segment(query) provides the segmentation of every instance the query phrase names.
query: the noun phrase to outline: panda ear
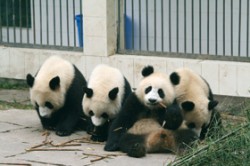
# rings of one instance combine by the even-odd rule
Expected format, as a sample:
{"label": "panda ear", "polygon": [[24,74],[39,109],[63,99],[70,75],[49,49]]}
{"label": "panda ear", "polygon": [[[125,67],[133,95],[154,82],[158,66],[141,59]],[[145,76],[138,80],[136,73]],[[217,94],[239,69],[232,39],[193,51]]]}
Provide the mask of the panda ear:
{"label": "panda ear", "polygon": [[177,72],[173,72],[172,74],[171,72],[170,79],[173,85],[178,85],[180,81],[180,77]]}
{"label": "panda ear", "polygon": [[88,98],[91,98],[93,95],[93,90],[89,88],[85,87],[83,87],[84,94],[85,92]]}
{"label": "panda ear", "polygon": [[27,74],[26,79],[26,83],[27,81],[28,86],[32,88],[34,83],[35,78],[30,74]]}
{"label": "panda ear", "polygon": [[142,72],[142,76],[146,77],[147,76],[148,76],[154,72],[154,68],[151,66],[147,66],[143,68]]}
{"label": "panda ear", "polygon": [[208,104],[208,110],[212,110],[213,109],[218,105],[218,101],[214,100],[215,101],[210,101]]}
{"label": "panda ear", "polygon": [[109,93],[109,97],[111,100],[115,100],[119,91],[119,88],[117,87],[113,88]]}
{"label": "panda ear", "polygon": [[57,77],[52,78],[49,83],[49,85],[52,90],[57,90],[55,89],[59,88],[60,84],[60,80],[59,76],[55,76]]}
{"label": "panda ear", "polygon": [[182,103],[181,106],[182,107],[184,111],[192,111],[194,109],[195,105],[193,102],[189,101],[186,101]]}

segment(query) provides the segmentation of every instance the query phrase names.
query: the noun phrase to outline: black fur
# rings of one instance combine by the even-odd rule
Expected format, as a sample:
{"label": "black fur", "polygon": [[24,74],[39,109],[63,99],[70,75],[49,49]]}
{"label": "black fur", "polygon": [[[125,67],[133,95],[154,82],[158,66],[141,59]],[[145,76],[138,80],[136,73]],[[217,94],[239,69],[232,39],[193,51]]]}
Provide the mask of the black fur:
{"label": "black fur", "polygon": [[163,108],[160,107],[156,110],[151,110],[147,107],[142,104],[139,100],[135,93],[134,92],[129,95],[129,96],[125,102],[120,113],[119,113],[117,117],[113,122],[110,128],[107,142],[104,148],[107,151],[114,151],[119,150],[119,144],[121,136],[130,128],[134,125],[134,123],[140,119],[145,118],[153,118],[161,124],[165,121],[166,113],[166,109],[162,107]]}
{"label": "black fur", "polygon": [[122,105],[123,107],[123,105],[130,94],[131,94],[132,90],[130,85],[127,79],[124,77],[125,86],[124,87],[124,92],[125,92],[123,96]]}
{"label": "black fur", "polygon": [[174,101],[174,103],[167,107],[165,115],[165,123],[163,127],[166,129],[173,130],[174,130],[178,129],[181,125],[183,121],[182,113],[181,112],[181,108],[180,108],[178,103],[176,102],[178,101]]}
{"label": "black fur", "polygon": [[86,129],[87,125],[87,117],[83,114],[82,105],[83,94],[83,90],[82,86],[86,86],[86,81],[85,79],[79,70],[74,66],[75,72],[75,76],[70,86],[65,95],[65,102],[62,108],[53,113],[52,114],[50,118],[45,118],[40,116],[38,109],[36,109],[41,121],[42,125],[45,129],[53,129],[55,130],[57,135],[62,136],[66,136],[71,134],[76,128]]}
{"label": "black fur", "polygon": [[180,82],[180,77],[177,72],[173,72],[172,74],[171,72],[170,79],[173,85],[178,85]]}
{"label": "black fur", "polygon": [[147,76],[148,76],[154,72],[154,68],[151,66],[147,66],[143,68],[142,72],[142,76],[146,77]]}
{"label": "black fur", "polygon": [[34,82],[34,78],[31,74],[27,74],[26,79],[27,84],[31,89],[33,86]]}
{"label": "black fur", "polygon": [[108,134],[108,130],[110,126],[111,122],[112,123],[111,121],[107,121],[106,123],[101,126],[95,126],[90,119],[89,124],[87,129],[87,133],[91,135],[91,140],[99,142],[103,142],[107,140]]}
{"label": "black fur", "polygon": [[145,135],[136,135],[128,133],[125,133],[121,138],[119,144],[120,150],[128,154],[128,156],[135,157],[142,157],[146,155],[145,141],[146,137]]}
{"label": "black fur", "polygon": [[208,110],[212,110],[213,109],[218,105],[218,101],[213,100],[215,101],[210,101],[208,104]]}

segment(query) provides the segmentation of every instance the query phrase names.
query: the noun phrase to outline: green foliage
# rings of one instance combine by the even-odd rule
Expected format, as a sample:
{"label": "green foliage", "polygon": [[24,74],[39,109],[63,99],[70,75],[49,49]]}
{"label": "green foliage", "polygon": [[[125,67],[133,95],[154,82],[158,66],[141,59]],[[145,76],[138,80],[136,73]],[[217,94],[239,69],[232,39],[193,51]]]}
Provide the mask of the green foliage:
{"label": "green foliage", "polygon": [[4,110],[16,108],[14,109],[33,109],[33,106],[29,104],[24,104],[20,103],[13,101],[15,102],[11,102],[1,101],[0,99],[0,110]]}
{"label": "green foliage", "polygon": [[241,111],[244,116],[240,121],[236,124],[234,119],[231,120],[227,119],[223,121],[223,130],[218,130],[214,133],[212,137],[208,137],[204,142],[200,143],[186,154],[182,156],[177,157],[177,159],[169,165],[174,165],[176,166],[181,165],[210,166],[212,165],[217,166],[231,165],[235,166],[239,165],[240,166],[249,165],[250,161],[250,104],[247,104]]}
{"label": "green foliage", "polygon": [[27,85],[25,80],[20,80],[10,79],[0,78],[0,89],[28,89],[28,85]]}

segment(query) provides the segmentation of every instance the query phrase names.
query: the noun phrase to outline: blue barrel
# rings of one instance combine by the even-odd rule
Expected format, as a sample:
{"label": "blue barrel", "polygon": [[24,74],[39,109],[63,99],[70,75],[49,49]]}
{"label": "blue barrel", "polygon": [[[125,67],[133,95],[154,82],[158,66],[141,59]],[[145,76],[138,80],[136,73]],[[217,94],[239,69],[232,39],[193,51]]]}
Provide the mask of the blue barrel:
{"label": "blue barrel", "polygon": [[133,46],[132,45],[133,36],[132,35],[132,21],[130,17],[126,15],[125,16],[125,48],[128,49],[132,49]]}
{"label": "blue barrel", "polygon": [[83,15],[81,14],[77,15],[76,14],[75,18],[77,26],[78,32],[78,38],[79,46],[82,47],[83,47]]}

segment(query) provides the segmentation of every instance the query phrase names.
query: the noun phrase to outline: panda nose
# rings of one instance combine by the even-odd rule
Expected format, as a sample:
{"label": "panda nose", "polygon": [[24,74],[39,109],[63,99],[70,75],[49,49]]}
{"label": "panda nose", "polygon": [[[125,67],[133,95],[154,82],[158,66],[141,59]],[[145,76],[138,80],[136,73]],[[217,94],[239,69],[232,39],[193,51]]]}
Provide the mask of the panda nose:
{"label": "panda nose", "polygon": [[154,103],[158,100],[154,99],[149,99],[150,104],[151,103]]}

